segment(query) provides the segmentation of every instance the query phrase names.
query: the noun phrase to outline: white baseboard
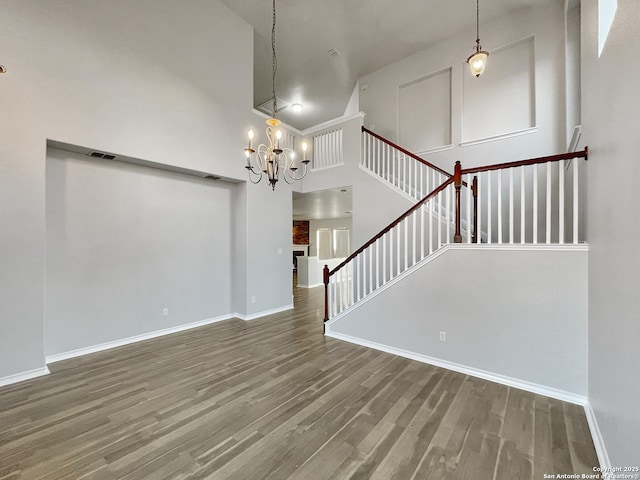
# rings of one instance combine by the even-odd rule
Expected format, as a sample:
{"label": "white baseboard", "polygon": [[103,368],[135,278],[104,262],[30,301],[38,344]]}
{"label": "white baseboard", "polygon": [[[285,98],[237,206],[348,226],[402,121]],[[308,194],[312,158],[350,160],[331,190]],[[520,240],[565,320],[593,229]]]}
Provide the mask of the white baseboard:
{"label": "white baseboard", "polygon": [[611,464],[599,426],[592,406],[587,402],[584,406],[586,418],[588,423],[591,434],[601,469],[610,469],[612,465]]}
{"label": "white baseboard", "polygon": [[46,357],[47,364],[102,351],[117,347],[126,345],[158,337],[191,329],[215,323],[233,318],[233,315],[228,314],[191,323],[168,328],[126,338],[70,351],[51,355]]}
{"label": "white baseboard", "polygon": [[392,347],[363,339],[331,331],[331,326],[327,324],[326,336],[371,348],[439,367],[454,371],[471,376],[527,391],[575,404],[583,406],[587,404],[587,397],[558,389],[478,369],[401,349]]}
{"label": "white baseboard", "polygon": [[247,315],[237,313],[233,314],[233,317],[246,321],[250,321],[266,316],[290,310],[294,308],[293,302],[292,304],[280,307],[273,309],[267,310],[253,314]]}
{"label": "white baseboard", "polygon": [[0,378],[0,387],[24,381],[36,378],[42,376],[47,375],[51,372],[49,370],[46,366],[41,368],[15,374]]}
{"label": "white baseboard", "polygon": [[298,283],[296,287],[309,289],[314,288],[316,288],[324,285],[323,283],[319,283],[311,285],[307,285]]}

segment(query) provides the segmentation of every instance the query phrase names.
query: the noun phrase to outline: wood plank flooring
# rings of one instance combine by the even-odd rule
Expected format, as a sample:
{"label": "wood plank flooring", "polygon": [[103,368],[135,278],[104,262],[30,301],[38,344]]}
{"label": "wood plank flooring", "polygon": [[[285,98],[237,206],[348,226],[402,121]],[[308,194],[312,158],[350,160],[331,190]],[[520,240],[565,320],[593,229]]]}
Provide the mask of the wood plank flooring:
{"label": "wood plank flooring", "polygon": [[545,473],[590,473],[597,460],[582,407],[580,407],[322,336],[322,289],[295,289],[295,310],[249,322],[232,320],[50,365],[51,375],[0,389],[0,479],[56,480],[71,479],[183,479],[276,480],[411,479],[488,480],[542,479]]}

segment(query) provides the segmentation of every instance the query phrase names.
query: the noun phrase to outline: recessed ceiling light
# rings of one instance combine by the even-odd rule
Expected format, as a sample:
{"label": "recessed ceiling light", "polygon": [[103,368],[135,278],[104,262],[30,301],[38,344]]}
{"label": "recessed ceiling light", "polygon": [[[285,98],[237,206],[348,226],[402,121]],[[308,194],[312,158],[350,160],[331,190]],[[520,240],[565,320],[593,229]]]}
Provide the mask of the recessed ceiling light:
{"label": "recessed ceiling light", "polygon": [[0,73],[6,73],[6,68],[2,65],[0,65]]}
{"label": "recessed ceiling light", "polygon": [[303,105],[299,103],[293,103],[291,107],[294,112],[297,113],[301,112],[303,108]]}

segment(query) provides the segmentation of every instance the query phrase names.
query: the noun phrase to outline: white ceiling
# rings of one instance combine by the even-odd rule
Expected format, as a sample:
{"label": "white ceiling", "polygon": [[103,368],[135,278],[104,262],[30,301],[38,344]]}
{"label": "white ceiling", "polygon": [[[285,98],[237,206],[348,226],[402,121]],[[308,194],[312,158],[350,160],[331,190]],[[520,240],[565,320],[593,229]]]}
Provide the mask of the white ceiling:
{"label": "white ceiling", "polygon": [[[277,44],[278,66],[276,93],[279,98],[292,103],[298,102],[304,104],[304,109],[299,115],[287,110],[278,115],[285,122],[301,130],[342,115],[358,78],[419,51],[452,35],[461,34],[468,36],[470,52],[475,42],[476,0],[277,0]],[[229,8],[254,27],[254,105],[259,105],[271,98],[272,86],[271,32],[272,2],[267,0],[220,0]],[[480,3],[481,24],[509,11],[546,2],[550,0],[485,0]],[[341,55],[329,56],[329,49],[336,49]]]}
{"label": "white ceiling", "polygon": [[306,193],[293,192],[293,220],[311,220],[341,218],[347,218],[352,216],[352,186],[346,186],[338,188]]}

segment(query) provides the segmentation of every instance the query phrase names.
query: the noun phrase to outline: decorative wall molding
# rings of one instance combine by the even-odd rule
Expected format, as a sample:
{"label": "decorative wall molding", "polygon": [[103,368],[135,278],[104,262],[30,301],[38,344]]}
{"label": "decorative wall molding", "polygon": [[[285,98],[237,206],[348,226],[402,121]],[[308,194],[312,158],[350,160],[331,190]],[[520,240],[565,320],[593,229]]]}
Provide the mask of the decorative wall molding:
{"label": "decorative wall molding", "polygon": [[536,127],[535,36],[532,35],[491,50],[491,66],[478,80],[470,75],[463,76],[462,95],[462,114],[461,118],[462,136],[461,146],[468,146],[486,142],[500,140],[533,132]]}
{"label": "decorative wall molding", "polygon": [[[453,121],[452,80],[453,66],[445,68],[398,85],[396,91],[396,137],[399,143],[409,150],[420,155],[447,150],[452,144]],[[419,131],[415,132],[411,129],[417,127]],[[429,138],[440,134],[440,138]],[[408,124],[411,128],[402,128]],[[438,132],[444,126],[445,130]]]}
{"label": "decorative wall molding", "polygon": [[350,115],[343,115],[319,124],[308,128],[302,131],[301,134],[303,136],[308,136],[326,129],[332,128],[340,125],[346,122],[359,118],[364,118],[366,114],[361,111],[357,113]]}
{"label": "decorative wall molding", "polygon": [[423,156],[441,152],[452,150],[454,146],[453,144],[448,144],[450,145],[445,145],[438,147],[422,151],[416,152],[412,152],[419,156]]}
{"label": "decorative wall molding", "polygon": [[583,406],[587,404],[587,397],[547,386],[534,383],[519,379],[506,376],[428,356],[384,345],[359,338],[331,331],[330,327],[327,327],[325,335],[332,338],[345,341],[406,358],[482,379],[560,400]]}
{"label": "decorative wall molding", "polygon": [[528,128],[521,130],[506,133],[498,135],[475,140],[463,142],[459,143],[461,147],[467,147],[506,139],[530,134],[537,133],[539,127],[535,126],[535,127]]}
{"label": "decorative wall molding", "polygon": [[[359,112],[351,115],[343,115],[311,127],[304,130],[300,130],[283,122],[281,127],[301,137],[305,137],[325,129],[328,129],[357,118],[364,118],[366,114],[363,112]],[[265,120],[271,117],[254,108],[252,110],[254,114],[265,119]]]}

